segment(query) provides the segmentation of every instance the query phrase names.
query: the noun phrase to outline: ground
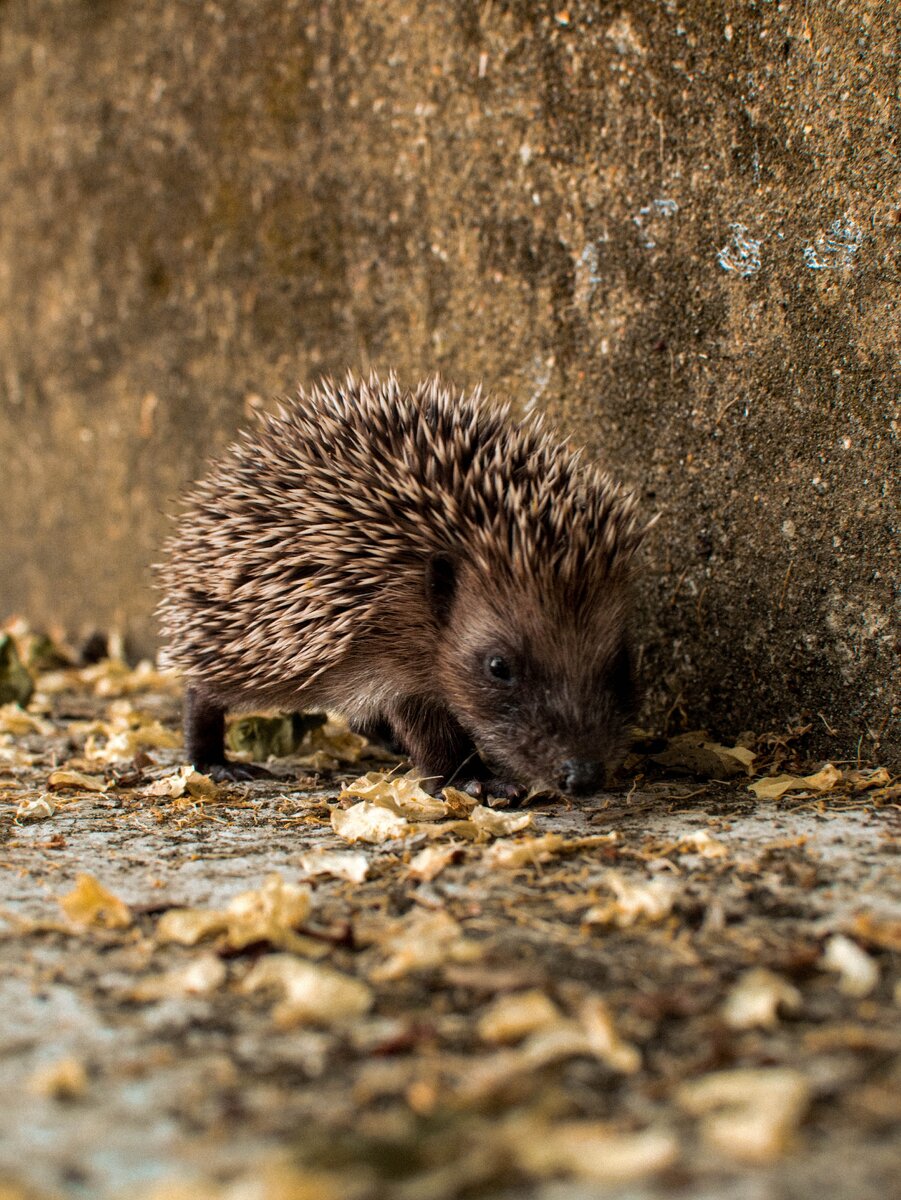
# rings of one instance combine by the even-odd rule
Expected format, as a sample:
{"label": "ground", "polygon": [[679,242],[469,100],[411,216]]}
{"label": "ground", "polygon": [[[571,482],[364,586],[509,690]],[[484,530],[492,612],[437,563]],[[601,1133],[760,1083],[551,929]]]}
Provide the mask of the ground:
{"label": "ground", "polygon": [[[897,1186],[901,1113],[898,961],[901,913],[897,848],[899,787],[884,773],[850,764],[803,763],[793,738],[743,738],[741,747],[700,747],[701,738],[673,743],[658,763],[646,742],[611,792],[578,804],[537,797],[520,810],[490,807],[453,792],[437,803],[407,783],[371,781],[342,796],[342,785],[366,772],[405,769],[367,760],[364,743],[331,727],[308,732],[293,755],[273,760],[274,778],[217,786],[179,767],[177,690],[152,670],[107,664],[42,673],[28,707],[0,709],[0,1056],[0,1197],[197,1198],[450,1200],[456,1197],[765,1199],[827,1194],[834,1200],[883,1200]],[[751,782],[805,770],[775,800]],[[241,726],[245,737],[273,728]]]}

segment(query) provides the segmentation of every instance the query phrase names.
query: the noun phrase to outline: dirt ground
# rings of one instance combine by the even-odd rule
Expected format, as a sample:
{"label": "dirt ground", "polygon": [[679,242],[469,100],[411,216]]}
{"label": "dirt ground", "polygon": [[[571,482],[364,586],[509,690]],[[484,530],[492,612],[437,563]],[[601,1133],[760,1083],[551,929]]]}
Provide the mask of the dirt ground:
{"label": "dirt ground", "polygon": [[[218,786],[178,769],[178,694],[155,672],[103,665],[44,673],[28,709],[0,709],[0,1196],[246,1200],[497,1197],[769,1200],[827,1195],[834,1200],[883,1200],[896,1192],[901,1164],[899,788],[886,774],[848,764],[803,763],[803,742],[772,738],[692,752],[693,774],[672,750],[667,765],[636,754],[615,791],[575,805],[536,797],[523,809],[493,808],[454,793],[437,805],[406,785],[371,783],[369,796],[340,794],[342,783],[387,765],[366,761],[363,743],[329,729],[313,731],[270,779]],[[775,800],[748,790],[752,781],[808,770]]]}

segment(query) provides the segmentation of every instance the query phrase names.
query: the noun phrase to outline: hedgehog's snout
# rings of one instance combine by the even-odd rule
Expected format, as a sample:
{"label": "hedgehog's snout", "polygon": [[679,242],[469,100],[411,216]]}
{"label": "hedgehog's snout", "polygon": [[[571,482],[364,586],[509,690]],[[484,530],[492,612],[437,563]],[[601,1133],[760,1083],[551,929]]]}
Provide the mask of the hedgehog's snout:
{"label": "hedgehog's snout", "polygon": [[556,783],[564,794],[575,796],[584,796],[593,794],[600,790],[606,778],[606,767],[604,762],[578,759],[568,759],[561,764],[561,772]]}

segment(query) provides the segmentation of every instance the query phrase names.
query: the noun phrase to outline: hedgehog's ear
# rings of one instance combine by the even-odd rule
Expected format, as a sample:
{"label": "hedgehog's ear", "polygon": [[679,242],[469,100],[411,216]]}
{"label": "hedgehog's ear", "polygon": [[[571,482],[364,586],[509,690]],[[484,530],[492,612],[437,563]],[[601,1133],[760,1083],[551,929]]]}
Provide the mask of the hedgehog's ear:
{"label": "hedgehog's ear", "polygon": [[456,589],[456,568],[453,559],[444,555],[434,555],[426,562],[425,583],[426,593],[433,612],[441,624],[445,624],[449,617]]}

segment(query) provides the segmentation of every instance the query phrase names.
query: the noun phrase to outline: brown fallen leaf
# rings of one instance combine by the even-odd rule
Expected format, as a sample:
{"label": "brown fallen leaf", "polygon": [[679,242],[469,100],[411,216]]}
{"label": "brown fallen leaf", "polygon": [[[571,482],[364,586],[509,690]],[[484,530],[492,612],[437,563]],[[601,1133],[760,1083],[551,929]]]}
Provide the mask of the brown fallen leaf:
{"label": "brown fallen leaf", "polygon": [[413,857],[408,866],[408,873],[412,878],[427,882],[433,880],[449,865],[463,853],[464,846],[458,843],[452,843],[448,845],[426,847]]}
{"label": "brown fallen leaf", "polygon": [[341,792],[339,800],[350,797],[357,798],[385,809],[410,821],[423,822],[437,821],[448,814],[448,804],[426,792],[419,777],[412,773],[399,775],[382,772],[372,772],[354,781]]}
{"label": "brown fallen leaf", "polygon": [[163,914],[156,927],[156,940],[161,944],[172,942],[191,946],[208,937],[223,933],[225,947],[236,951],[259,941],[299,953],[318,955],[325,952],[324,946],[298,934],[296,930],[308,917],[311,907],[311,892],[307,886],[286,883],[277,872],[268,876],[260,888],[241,893],[233,898],[224,909],[174,909]]}
{"label": "brown fallen leaf", "polygon": [[52,772],[48,778],[47,785],[51,790],[56,790],[69,788],[102,793],[106,791],[108,786],[105,780],[101,776],[89,775],[70,769],[60,768]]}
{"label": "brown fallen leaf", "polygon": [[564,1175],[598,1184],[620,1184],[634,1182],[657,1174],[673,1166],[679,1158],[680,1148],[675,1135],[668,1131],[651,1129],[638,1132],[624,1132],[600,1121],[570,1121],[553,1124],[527,1120],[509,1125],[504,1137],[515,1159],[524,1170],[541,1178]]}
{"label": "brown fallen leaf", "polygon": [[287,954],[265,956],[250,970],[240,987],[245,992],[276,988],[285,996],[272,1012],[277,1026],[283,1029],[306,1023],[332,1026],[363,1015],[373,1004],[373,993],[365,983],[321,965],[304,961]]}
{"label": "brown fallen leaf", "polygon": [[386,982],[400,978],[414,971],[432,969],[448,962],[467,962],[482,957],[483,949],[479,943],[466,938],[460,925],[446,911],[428,912],[414,911],[411,915],[393,924],[379,946],[388,958],[369,973],[374,982]]}
{"label": "brown fallen leaf", "polygon": [[410,835],[415,830],[405,818],[386,808],[370,801],[362,801],[345,810],[337,808],[331,810],[330,820],[333,830],[338,836],[351,843],[361,841],[376,844]]}
{"label": "brown fallen leaf", "polygon": [[780,1007],[791,1012],[798,1011],[801,1005],[801,993],[784,979],[765,968],[755,968],[745,972],[730,992],[723,1006],[722,1014],[726,1024],[735,1029],[749,1029],[755,1027],[772,1028],[777,1024]]}
{"label": "brown fallen leaf", "polygon": [[660,876],[644,880],[630,880],[617,871],[608,870],[603,877],[603,883],[615,893],[611,900],[591,907],[584,915],[582,919],[585,924],[610,924],[620,927],[626,927],[641,921],[658,922],[666,918],[671,912],[678,893],[676,884],[670,879]]}
{"label": "brown fallen leaf", "polygon": [[57,901],[70,921],[79,926],[84,927],[96,926],[107,929],[127,928],[132,922],[132,913],[126,904],[100,884],[96,878],[89,874],[81,874],[77,877],[75,888]]}
{"label": "brown fallen leaf", "polygon": [[28,1080],[28,1089],[33,1095],[56,1100],[73,1100],[84,1094],[88,1085],[87,1071],[82,1061],[72,1056],[66,1056],[38,1069]]}
{"label": "brown fallen leaf", "polygon": [[564,1019],[559,1009],[544,992],[534,989],[500,997],[479,1018],[477,1028],[480,1037],[485,1041],[496,1043],[510,1043],[517,1042],[540,1029],[551,1027]]}
{"label": "brown fallen leaf", "polygon": [[688,1113],[702,1117],[701,1134],[712,1146],[738,1161],[759,1164],[771,1163],[782,1156],[790,1147],[810,1101],[810,1085],[800,1072],[787,1068],[734,1069],[715,1073],[682,1085],[676,1096],[677,1101]]}
{"label": "brown fallen leaf", "polygon": [[833,790],[842,780],[842,772],[829,762],[819,771],[814,774],[802,777],[788,774],[762,778],[750,784],[748,790],[754,793],[758,799],[778,799],[789,791],[812,791],[823,793]]}

